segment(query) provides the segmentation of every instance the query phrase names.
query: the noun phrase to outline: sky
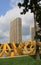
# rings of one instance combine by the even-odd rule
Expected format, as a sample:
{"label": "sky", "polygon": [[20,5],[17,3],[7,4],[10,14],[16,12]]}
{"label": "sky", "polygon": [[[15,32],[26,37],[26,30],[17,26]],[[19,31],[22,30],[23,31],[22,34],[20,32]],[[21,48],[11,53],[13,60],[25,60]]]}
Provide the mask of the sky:
{"label": "sky", "polygon": [[22,40],[24,41],[32,39],[30,37],[30,26],[33,26],[34,20],[34,16],[32,12],[31,14],[29,9],[29,13],[28,11],[25,15],[20,15],[20,11],[21,12],[23,8],[19,9],[17,5],[18,2],[23,2],[23,0],[0,0],[0,42],[2,43],[6,43],[10,42],[10,29],[9,31],[10,27],[10,22],[16,18],[19,17],[22,19]]}

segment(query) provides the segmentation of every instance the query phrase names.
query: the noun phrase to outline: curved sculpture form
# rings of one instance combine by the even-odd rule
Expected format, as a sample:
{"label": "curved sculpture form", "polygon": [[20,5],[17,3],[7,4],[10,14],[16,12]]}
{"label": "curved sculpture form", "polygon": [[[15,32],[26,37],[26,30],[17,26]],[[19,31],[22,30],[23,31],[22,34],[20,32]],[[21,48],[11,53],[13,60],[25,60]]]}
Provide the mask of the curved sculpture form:
{"label": "curved sculpture form", "polygon": [[[6,45],[6,49],[5,53],[8,57],[10,55],[11,49],[9,45],[7,43]],[[8,51],[8,52],[7,53],[7,51]]]}
{"label": "curved sculpture form", "polygon": [[17,48],[14,42],[12,42],[11,45],[14,51],[13,52],[15,56],[17,53]]}
{"label": "curved sculpture form", "polygon": [[41,42],[39,42],[39,52],[41,55]]}
{"label": "curved sculpture form", "polygon": [[6,44],[3,44],[3,48],[1,52],[0,53],[0,57],[5,53],[6,49]]}
{"label": "curved sculpture form", "polygon": [[[26,55],[24,54],[30,55],[34,55],[36,52],[36,42],[34,41],[26,41],[25,43],[21,42],[17,48],[14,42],[10,43],[10,45],[5,43],[4,44],[0,44],[0,57],[2,57],[5,53],[6,55],[7,56],[12,56],[10,57],[15,56],[18,54],[19,55]],[[41,42],[39,42],[39,46],[41,47]],[[41,50],[41,49],[40,48],[40,50]]]}
{"label": "curved sculpture form", "polygon": [[12,51],[10,55],[11,57],[15,56],[15,53],[13,52]]}
{"label": "curved sculpture form", "polygon": [[39,46],[41,47],[41,42],[39,42]]}
{"label": "curved sculpture form", "polygon": [[0,46],[0,50],[3,46],[3,45],[2,43]]}
{"label": "curved sculpture form", "polygon": [[25,43],[24,50],[24,54],[32,55],[35,54],[36,50],[36,42],[35,41],[31,42],[27,41]]}
{"label": "curved sculpture form", "polygon": [[23,53],[24,45],[26,45],[22,42],[21,42],[18,47],[17,52],[18,50],[19,55],[21,55],[21,50],[23,55]]}
{"label": "curved sculpture form", "polygon": [[35,55],[36,51],[36,42],[35,41],[31,41],[31,43],[32,47],[30,47],[34,50],[33,51],[30,55]]}

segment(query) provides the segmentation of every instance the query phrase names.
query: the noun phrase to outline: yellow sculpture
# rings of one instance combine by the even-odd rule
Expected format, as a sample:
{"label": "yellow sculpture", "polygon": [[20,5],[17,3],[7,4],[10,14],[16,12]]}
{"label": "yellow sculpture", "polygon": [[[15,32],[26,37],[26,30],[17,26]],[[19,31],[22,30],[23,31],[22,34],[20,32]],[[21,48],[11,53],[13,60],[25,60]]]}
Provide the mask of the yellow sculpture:
{"label": "yellow sculpture", "polygon": [[13,51],[15,54],[16,56],[17,52],[17,48],[14,42],[11,43],[11,44],[14,51]]}
{"label": "yellow sculpture", "polygon": [[39,44],[39,51],[41,55],[41,42],[37,43]]}
{"label": "yellow sculpture", "polygon": [[3,45],[2,43],[0,46],[0,50],[3,46]]}
{"label": "yellow sculpture", "polygon": [[[6,48],[5,53],[8,57],[11,51],[11,49],[9,45],[7,44],[6,43]],[[8,53],[7,51],[8,49]]]}
{"label": "yellow sculpture", "polygon": [[[2,57],[5,53],[7,57],[12,56],[10,57],[15,56],[18,54],[19,55],[26,55],[24,54],[29,55],[34,55],[36,52],[36,42],[34,41],[27,41],[23,43],[22,41],[18,46],[17,48],[16,45],[14,42],[10,43],[10,45],[5,43],[4,44],[0,44],[0,57]],[[39,45],[40,49],[39,50],[41,54],[41,42],[39,42]]]}
{"label": "yellow sculpture", "polygon": [[19,55],[23,54],[23,51],[22,50],[24,49],[24,45],[26,45],[22,42],[21,42],[18,47],[17,50],[19,54]]}
{"label": "yellow sculpture", "polygon": [[36,50],[36,42],[35,41],[31,42],[30,41],[26,41],[25,43],[24,50],[24,54],[32,55],[35,54]]}
{"label": "yellow sculpture", "polygon": [[1,52],[0,53],[0,57],[5,53],[6,49],[6,44],[1,45],[3,46],[3,48]]}

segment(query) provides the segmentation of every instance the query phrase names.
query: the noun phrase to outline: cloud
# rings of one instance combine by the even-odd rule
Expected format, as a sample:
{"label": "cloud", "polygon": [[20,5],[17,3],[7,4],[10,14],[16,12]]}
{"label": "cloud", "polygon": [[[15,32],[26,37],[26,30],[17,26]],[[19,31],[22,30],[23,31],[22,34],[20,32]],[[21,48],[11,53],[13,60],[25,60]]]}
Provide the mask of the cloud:
{"label": "cloud", "polygon": [[13,7],[17,6],[19,2],[23,2],[23,0],[10,0],[10,6]]}
{"label": "cloud", "polygon": [[23,26],[22,28],[23,32],[22,30],[22,35],[29,35],[30,33],[30,27],[28,26]]}
{"label": "cloud", "polygon": [[3,32],[3,30],[0,30],[0,42],[2,43],[10,41],[9,40],[9,32],[5,31],[7,32]]}
{"label": "cloud", "polygon": [[28,41],[26,40],[31,40],[31,39],[30,35],[22,35],[22,38],[23,42]]}
{"label": "cloud", "polygon": [[[31,11],[28,12],[24,15],[20,15],[20,11],[21,13],[22,9],[20,9],[17,7],[14,8],[10,9],[12,10],[7,11],[7,12],[4,16],[0,16],[0,40],[1,38],[0,42],[7,42],[9,41],[9,37],[10,35],[9,34],[10,22],[16,18],[18,17],[22,18],[22,30],[23,34],[22,32],[23,37],[22,35],[23,39],[23,40],[27,38],[28,39],[30,39],[30,32],[29,34],[30,29],[30,25],[33,25],[33,20],[34,22],[33,15],[33,14],[29,12]],[[2,41],[2,40],[3,40],[4,41]]]}

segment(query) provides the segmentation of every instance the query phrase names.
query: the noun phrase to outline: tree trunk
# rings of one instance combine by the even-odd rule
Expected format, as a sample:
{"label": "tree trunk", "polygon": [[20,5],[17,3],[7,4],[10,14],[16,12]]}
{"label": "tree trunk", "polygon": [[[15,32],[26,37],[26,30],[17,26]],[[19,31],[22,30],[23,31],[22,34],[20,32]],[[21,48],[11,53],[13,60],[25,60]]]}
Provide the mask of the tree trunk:
{"label": "tree trunk", "polygon": [[[37,60],[40,59],[39,50],[38,40],[39,39],[35,38],[36,44],[36,58]],[[36,25],[36,14],[34,12],[34,25],[35,37],[36,37],[37,26]]]}

